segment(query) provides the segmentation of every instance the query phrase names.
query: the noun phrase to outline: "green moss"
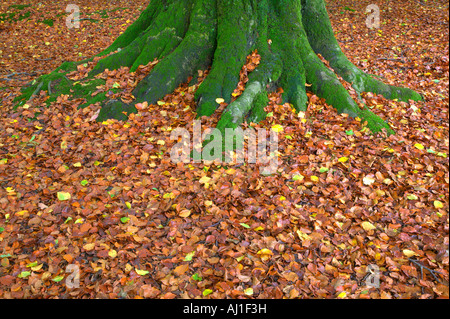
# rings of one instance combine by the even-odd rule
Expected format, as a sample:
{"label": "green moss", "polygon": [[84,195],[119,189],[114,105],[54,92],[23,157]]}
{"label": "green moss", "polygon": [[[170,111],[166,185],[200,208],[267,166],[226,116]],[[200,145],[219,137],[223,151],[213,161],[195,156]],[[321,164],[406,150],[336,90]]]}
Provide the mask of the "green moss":
{"label": "green moss", "polygon": [[189,28],[183,40],[177,48],[168,56],[157,64],[149,75],[139,83],[133,93],[136,98],[136,102],[147,101],[154,104],[157,100],[174,91],[181,83],[186,82],[189,77],[193,75],[199,70],[206,69],[210,64],[214,51],[214,47],[216,36],[216,29],[215,25],[216,10],[215,1],[211,0],[198,0],[195,4],[192,10]]}
{"label": "green moss", "polygon": [[103,105],[98,117],[96,121],[103,121],[109,119],[115,119],[123,121],[127,120],[128,116],[133,113],[137,113],[137,109],[131,104],[125,104],[119,101],[115,100],[109,100]]}
{"label": "green moss", "polygon": [[380,132],[384,129],[387,131],[388,135],[394,134],[395,133],[385,121],[378,116],[367,109],[363,109],[365,110],[361,110],[359,116],[363,121],[367,121],[367,126],[371,131],[372,133],[376,133]]}
{"label": "green moss", "polygon": [[143,11],[139,17],[131,26],[127,28],[125,32],[123,33],[114,41],[112,45],[97,55],[98,56],[102,56],[115,51],[119,48],[124,48],[130,44],[140,33],[147,29],[154,19],[164,8],[164,3],[160,1],[151,1],[147,8]]}
{"label": "green moss", "polygon": [[247,121],[248,122],[258,123],[266,119],[267,114],[264,108],[268,105],[269,101],[268,95],[264,92],[259,94],[258,95],[255,99],[253,106],[248,116]]}
{"label": "green moss", "polygon": [[[69,95],[73,98],[87,98],[88,105],[95,102],[100,101],[100,97],[92,97],[91,94],[96,91],[96,87],[105,84],[105,80],[99,79],[92,79],[83,81],[78,83],[68,79],[65,75],[65,73],[60,73],[55,71],[49,74],[44,75],[32,81],[30,85],[22,88],[21,95],[15,98],[14,102],[16,103],[15,108],[24,104],[31,98],[33,94],[39,94],[40,91],[46,91],[49,96],[45,103],[48,105],[57,100],[60,95],[65,94]],[[60,66],[68,69],[74,66],[70,63]]]}
{"label": "green moss", "polygon": [[77,67],[77,63],[73,62],[63,62],[60,67],[59,67],[54,71],[58,71],[60,70],[69,72],[74,71],[75,71]]}
{"label": "green moss", "polygon": [[26,8],[32,6],[30,5],[21,5],[13,4],[15,5],[11,5],[7,8],[9,9],[10,8],[19,9],[17,10],[22,10]]}
{"label": "green moss", "polygon": [[320,53],[323,57],[329,61],[330,65],[334,70],[338,74],[346,81],[352,84],[353,88],[359,93],[364,92],[371,92],[382,95],[389,99],[398,99],[406,102],[410,99],[417,101],[423,100],[421,95],[407,88],[403,88],[387,85],[373,78],[359,69],[352,63],[348,59],[342,51],[335,37],[327,11],[323,0],[302,0],[302,16],[306,30],[310,45],[316,53]]}
{"label": "green moss", "polygon": [[196,99],[198,103],[197,113],[199,117],[204,115],[209,116],[213,114],[218,106],[214,101],[218,98],[224,98],[225,102],[230,103],[233,92],[239,81],[239,73],[246,60],[247,55],[254,49],[256,42],[256,22],[253,8],[249,2],[228,0],[218,2],[218,15],[217,19],[218,31],[217,46],[215,52],[211,71],[196,92]]}
{"label": "green moss", "polygon": [[134,61],[130,69],[131,72],[134,72],[139,66],[148,64],[150,62],[156,59],[161,59],[165,57],[170,53],[182,42],[182,38],[177,35],[174,28],[168,28],[159,33],[157,36],[148,36],[145,40],[143,44],[143,48],[139,55]]}
{"label": "green moss", "polygon": [[297,111],[306,110],[307,98],[305,87],[306,79],[300,48],[303,44],[301,38],[302,34],[300,20],[301,22],[301,9],[300,2],[291,2],[280,1],[272,3],[272,10],[273,14],[270,19],[269,36],[272,41],[271,47],[274,52],[280,52],[283,65],[283,70],[279,85],[284,89],[283,100],[284,103],[291,103]]}
{"label": "green moss", "polygon": [[39,21],[39,22],[47,25],[51,27],[54,25],[54,20],[50,19],[45,19],[41,21]]}
{"label": "green moss", "polygon": [[[172,51],[180,43],[186,32],[188,26],[191,6],[191,1],[180,0],[175,1],[158,15],[148,26],[144,25],[139,19],[124,32],[129,33],[128,29],[134,30],[136,34],[129,34],[128,37],[134,37],[126,46],[121,47],[116,43],[120,38],[113,43],[112,47],[117,47],[120,51],[99,61],[94,69],[90,72],[90,76],[98,74],[102,72],[106,69],[112,70],[120,68],[122,66],[130,67],[130,71],[133,72],[141,65],[145,65],[155,59],[162,59]],[[142,29],[139,32],[135,29],[135,25],[141,25]],[[105,52],[113,52],[109,47]]]}
{"label": "green moss", "polygon": [[30,17],[31,14],[30,11],[27,11],[23,13],[21,12],[13,12],[1,13],[0,16],[0,21],[15,22],[23,20]]}

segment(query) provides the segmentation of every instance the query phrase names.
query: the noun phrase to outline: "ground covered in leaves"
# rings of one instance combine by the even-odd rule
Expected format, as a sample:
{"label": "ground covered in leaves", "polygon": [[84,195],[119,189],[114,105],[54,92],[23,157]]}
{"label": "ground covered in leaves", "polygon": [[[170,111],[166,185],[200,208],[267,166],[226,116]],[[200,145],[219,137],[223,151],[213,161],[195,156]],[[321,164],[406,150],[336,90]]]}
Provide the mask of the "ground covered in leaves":
{"label": "ground covered in leaves", "polygon": [[[65,24],[67,1],[30,2],[30,6],[17,6],[13,0],[0,3],[0,297],[5,298],[339,298],[448,298],[449,122],[448,1],[376,1],[381,9],[381,29],[369,31],[365,24],[365,8],[374,1],[333,1],[329,7],[333,25],[344,51],[357,66],[389,83],[409,87],[421,93],[426,101],[412,104],[387,100],[371,94],[364,94],[365,102],[394,128],[398,134],[373,136],[360,121],[341,116],[311,93],[308,113],[294,114],[289,105],[280,104],[280,90],[271,95],[268,119],[256,126],[279,131],[279,162],[277,174],[263,177],[255,164],[221,166],[210,163],[172,164],[169,152],[176,141],[170,140],[171,131],[179,126],[191,130],[195,117],[193,95],[196,87],[185,85],[156,105],[139,105],[141,111],[126,122],[110,121],[96,123],[99,105],[76,109],[84,100],[62,96],[47,109],[44,93],[23,107],[13,111],[12,100],[27,82],[58,67],[64,60],[79,60],[93,55],[109,45],[136,17],[147,1],[135,1],[132,9],[127,1],[78,1],[81,11],[81,28],[69,30]],[[106,85],[97,89],[127,100],[134,84],[152,68],[151,63],[130,75],[127,69],[105,72]],[[370,265],[380,268],[380,288],[368,288],[365,283]],[[247,75],[259,61],[255,53],[241,72],[242,80],[234,95],[242,91]],[[80,287],[67,286],[69,265],[79,267]],[[205,127],[213,127],[219,116],[201,120]],[[80,68],[72,76],[82,81],[86,69]]]}

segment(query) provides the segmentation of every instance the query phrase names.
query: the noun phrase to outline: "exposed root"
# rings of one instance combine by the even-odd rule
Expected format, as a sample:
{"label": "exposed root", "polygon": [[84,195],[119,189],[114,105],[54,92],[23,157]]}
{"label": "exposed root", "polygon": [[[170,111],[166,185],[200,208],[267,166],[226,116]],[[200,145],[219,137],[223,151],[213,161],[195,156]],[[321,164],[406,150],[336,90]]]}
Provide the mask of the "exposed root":
{"label": "exposed root", "polygon": [[[279,52],[282,56],[283,68],[283,72],[280,79],[280,86],[284,89],[283,98],[283,102],[291,103],[297,111],[306,111],[307,103],[307,97],[305,88],[306,82],[306,77],[305,70],[301,56],[300,49],[302,44],[301,37],[301,29],[300,2],[288,4],[281,1],[272,6],[273,14],[270,21],[269,36],[272,42],[271,49],[275,52]],[[283,20],[283,24],[278,22]]]}
{"label": "exposed root", "polygon": [[40,91],[42,86],[43,86],[44,82],[40,82],[37,87],[33,92],[30,97],[27,101],[26,103],[30,103],[33,99]]}
{"label": "exposed root", "polygon": [[188,27],[191,8],[192,8],[191,1],[177,0],[168,5],[166,10],[162,11],[144,31],[140,32],[131,42],[124,47],[116,49],[118,52],[100,60],[89,75],[94,76],[102,72],[106,69],[112,70],[120,68],[121,66],[130,67],[130,71],[134,72],[139,65],[145,65],[155,59],[162,59],[176,48],[180,43],[185,34]]}
{"label": "exposed root", "polygon": [[[214,51],[216,35],[217,31],[216,26],[216,6],[214,0],[196,0],[191,13],[189,28],[183,40],[177,48],[169,55],[155,66],[151,73],[138,84],[133,93],[136,98],[136,103],[146,101],[152,104],[175,90],[177,86],[184,82],[199,69],[204,69],[210,65]],[[129,114],[137,111],[134,107],[118,102],[112,102],[104,104],[97,120],[103,120],[111,117],[118,118],[122,117],[121,107]]]}
{"label": "exposed root", "polygon": [[[222,132],[227,128],[237,128],[243,121],[260,122],[266,115],[264,108],[268,102],[267,92],[276,87],[283,87],[283,102],[290,103],[298,111],[306,111],[307,106],[306,83],[315,94],[323,98],[339,112],[366,120],[373,133],[384,129],[393,134],[388,124],[366,107],[362,108],[352,98],[333,71],[328,68],[316,54],[321,53],[329,62],[334,71],[353,86],[358,94],[369,91],[383,95],[388,98],[404,100],[412,99],[420,100],[422,96],[410,90],[386,85],[355,67],[343,54],[335,38],[323,0],[167,0],[151,2],[138,19],[112,45],[96,57],[110,55],[100,60],[89,74],[90,78],[106,69],[114,70],[127,65],[132,71],[156,59],[160,62],[138,84],[131,94],[136,98],[133,104],[145,102],[153,104],[185,82],[199,70],[211,69],[208,75],[196,92],[197,116],[212,115],[218,106],[215,99],[222,98],[229,104],[222,114],[217,127]],[[88,103],[104,102],[97,120],[101,121],[109,118],[124,119],[131,113],[138,112],[134,105],[115,100],[106,101],[106,94],[101,93],[91,97],[92,89],[99,85],[96,79],[77,85],[73,81],[63,82],[64,74],[77,69],[77,65],[91,61],[93,57],[85,61],[66,63],[50,74],[39,78],[31,87],[24,89],[22,96],[17,99],[21,105],[47,87],[51,101],[60,93],[86,97]],[[239,73],[249,53],[256,48],[261,58],[259,66],[250,74],[244,92],[231,104],[232,94],[239,80]]]}
{"label": "exposed root", "polygon": [[352,63],[348,59],[342,51],[336,39],[331,25],[324,1],[320,0],[302,0],[302,16],[309,42],[316,54],[320,53],[330,64],[334,71],[346,81],[352,83],[352,87],[359,93],[366,92],[371,92],[382,95],[386,98],[391,99],[398,99],[407,102],[411,99],[417,101],[422,100],[421,95],[407,88],[391,86],[373,78],[359,69]]}
{"label": "exposed root", "polygon": [[[217,3],[218,7],[217,30],[218,30],[217,45],[211,70],[206,78],[196,92],[196,100],[198,101],[197,112],[198,117],[212,115],[219,105],[214,101],[218,98],[224,98],[225,102],[230,103],[232,94],[239,80],[239,74],[241,67],[245,62],[247,56],[254,46],[256,42],[256,24],[253,9],[249,2],[243,1],[226,0]],[[236,15],[236,11],[244,13]],[[236,10],[229,10],[232,6]]]}
{"label": "exposed root", "polygon": [[134,41],[142,31],[147,29],[157,16],[158,17],[162,10],[168,6],[161,6],[158,1],[151,1],[147,7],[141,14],[137,20],[123,33],[114,41],[112,45],[95,56],[104,56],[121,48],[127,47],[130,43]]}
{"label": "exposed root", "polygon": [[258,51],[261,56],[261,63],[249,76],[249,80],[242,95],[238,97],[235,101],[228,105],[218,122],[217,127],[220,131],[224,132],[226,128],[236,128],[244,121],[247,116],[251,116],[253,119],[262,118],[261,114],[262,102],[268,102],[261,95],[267,96],[266,86],[273,82],[277,82],[281,76],[282,66],[282,61],[279,54],[271,52],[268,43],[268,16],[266,13],[269,9],[267,1],[261,1],[256,5],[258,21],[258,32],[259,36],[257,46]]}
{"label": "exposed root", "polygon": [[305,30],[303,26],[305,24],[302,19],[302,26],[300,31],[303,36],[300,37],[302,44],[300,47],[301,55],[306,71],[307,82],[312,84],[311,88],[314,93],[320,97],[324,98],[328,104],[333,106],[339,113],[345,113],[354,118],[358,117],[366,121],[369,128],[375,133],[386,129],[390,135],[393,131],[386,122],[366,108],[361,110],[356,102],[353,100],[348,92],[340,82],[335,74],[326,67],[315,53],[311,46]]}

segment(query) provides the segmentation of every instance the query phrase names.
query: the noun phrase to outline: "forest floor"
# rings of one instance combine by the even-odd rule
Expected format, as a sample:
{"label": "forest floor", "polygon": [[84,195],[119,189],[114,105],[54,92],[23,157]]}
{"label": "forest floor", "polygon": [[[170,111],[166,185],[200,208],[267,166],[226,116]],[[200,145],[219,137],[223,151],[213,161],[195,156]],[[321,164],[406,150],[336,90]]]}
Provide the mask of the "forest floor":
{"label": "forest floor", "polygon": [[[64,61],[80,60],[100,52],[133,22],[148,1],[137,0],[131,9],[128,1],[78,1],[82,20],[80,29],[67,29],[65,7],[72,1],[50,1],[30,2],[30,6],[17,6],[16,1],[4,0],[0,7],[0,298],[407,298],[448,298],[449,192],[449,74],[448,1],[376,1],[381,10],[381,29],[369,30],[365,23],[365,8],[374,1],[335,0],[328,8],[337,37],[349,59],[362,69],[381,78],[384,82],[412,88],[424,96],[424,102],[402,103],[371,94],[363,95],[367,105],[377,114],[388,121],[398,134],[373,136],[360,121],[342,116],[311,93],[307,114],[295,114],[288,105],[280,105],[280,92],[271,94],[268,118],[256,127],[275,128],[279,134],[278,170],[274,175],[262,176],[256,164],[222,166],[214,163],[173,164],[170,158],[171,131],[179,126],[191,130],[195,118],[194,87],[184,85],[156,105],[142,106],[143,110],[124,121],[95,122],[99,105],[76,109],[84,101],[62,96],[47,109],[44,92],[25,106],[14,110],[12,100],[28,82],[55,69]],[[129,74],[126,68],[103,73],[108,82],[102,90],[120,87],[126,93],[127,87],[148,70],[148,66],[140,69],[141,74]],[[250,57],[242,73],[242,86],[256,59]],[[219,117],[201,120],[204,127],[214,127]],[[366,286],[377,274],[379,287]]]}

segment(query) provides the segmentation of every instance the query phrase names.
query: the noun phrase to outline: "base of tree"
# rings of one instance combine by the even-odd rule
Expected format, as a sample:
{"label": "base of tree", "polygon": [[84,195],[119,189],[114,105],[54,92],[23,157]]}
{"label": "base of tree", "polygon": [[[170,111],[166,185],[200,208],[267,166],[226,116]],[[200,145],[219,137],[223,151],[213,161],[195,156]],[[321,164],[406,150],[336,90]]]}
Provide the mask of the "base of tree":
{"label": "base of tree", "polygon": [[[386,85],[360,70],[347,59],[335,38],[323,0],[169,0],[165,1],[152,1],[138,19],[108,48],[96,56],[101,58],[89,74],[87,83],[75,85],[66,75],[76,69],[78,65],[93,61],[94,58],[79,62],[66,62],[53,72],[40,77],[22,91],[22,95],[15,99],[18,105],[23,105],[42,90],[48,91],[49,103],[62,93],[86,99],[85,106],[98,102],[102,102],[102,109],[97,120],[102,121],[109,118],[126,119],[124,112],[128,114],[137,112],[134,104],[146,101],[152,105],[200,71],[210,68],[209,74],[197,89],[196,96],[198,117],[212,115],[218,107],[217,98],[222,98],[229,104],[223,113],[218,124],[218,129],[235,128],[246,120],[258,122],[265,118],[264,108],[268,102],[268,87],[283,87],[283,101],[289,103],[298,111],[306,111],[307,102],[306,86],[339,112],[367,121],[369,127],[373,133],[386,129],[389,133],[393,133],[388,124],[366,107],[362,108],[352,98],[337,76],[350,83],[357,93],[368,92],[380,94],[389,99],[421,101],[421,95],[409,89]],[[145,65],[154,60],[160,61],[145,78],[139,82],[133,92],[136,99],[132,104],[107,99],[105,93],[91,96],[102,80],[93,77],[107,69],[112,70],[125,66],[133,72],[141,65]],[[250,53],[256,49],[261,57],[261,63],[250,75],[244,91],[235,101],[231,102],[233,92],[238,84],[240,71]],[[321,60],[317,54],[322,55],[329,63],[334,73]]]}

